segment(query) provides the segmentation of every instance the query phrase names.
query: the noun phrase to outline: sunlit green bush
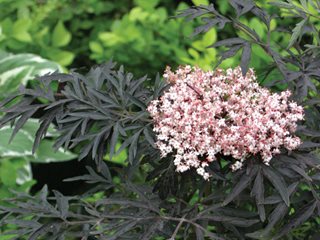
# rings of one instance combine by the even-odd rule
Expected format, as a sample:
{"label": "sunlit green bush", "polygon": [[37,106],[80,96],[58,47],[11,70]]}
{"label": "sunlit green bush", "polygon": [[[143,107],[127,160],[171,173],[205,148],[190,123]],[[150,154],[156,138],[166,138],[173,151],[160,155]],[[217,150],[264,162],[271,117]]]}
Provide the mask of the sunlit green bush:
{"label": "sunlit green bush", "polygon": [[184,9],[189,6],[185,3],[178,4],[174,2],[165,0],[138,0],[104,1],[100,0],[80,1],[55,0],[51,1],[7,1],[1,2],[1,9],[5,9],[0,14],[0,49],[10,52],[19,53],[26,52],[35,53],[45,58],[55,61],[63,66],[80,67],[106,61],[112,57],[120,63],[125,65],[136,74],[154,73],[163,70],[169,64],[174,66],[185,63],[196,64],[207,69],[215,63],[215,49],[206,49],[206,47],[213,44],[216,39],[214,28],[209,35],[199,39],[189,37],[196,25],[194,21],[187,23],[170,17],[176,14],[176,10]]}

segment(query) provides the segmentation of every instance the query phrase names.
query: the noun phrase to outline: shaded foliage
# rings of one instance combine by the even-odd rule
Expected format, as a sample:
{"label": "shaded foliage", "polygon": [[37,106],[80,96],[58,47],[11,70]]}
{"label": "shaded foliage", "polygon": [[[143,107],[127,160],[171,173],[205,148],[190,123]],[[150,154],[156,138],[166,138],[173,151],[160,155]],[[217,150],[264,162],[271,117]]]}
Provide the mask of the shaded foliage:
{"label": "shaded foliage", "polygon": [[[139,79],[133,79],[132,73],[125,73],[122,67],[118,70],[114,69],[115,64],[111,62],[100,67],[93,68],[84,76],[73,71],[69,74],[53,73],[38,78],[38,85],[31,89],[26,88],[22,86],[18,94],[5,100],[3,104],[8,104],[21,96],[19,102],[3,110],[7,113],[0,121],[1,126],[8,123],[15,124],[12,138],[33,114],[41,110],[43,114],[40,120],[40,125],[34,142],[33,151],[37,149],[41,140],[45,135],[51,122],[55,124],[60,134],[55,144],[56,148],[62,147],[71,149],[81,145],[79,160],[90,154],[97,164],[100,164],[105,154],[106,146],[110,145],[110,159],[114,154],[117,141],[123,141],[118,152],[127,147],[129,151],[129,162],[134,165],[136,164],[138,148],[140,144],[140,135],[152,143],[151,122],[145,110],[147,102],[160,94],[165,85],[157,80],[154,90],[145,85],[148,80],[146,76]],[[50,86],[54,81],[58,81],[62,88],[61,92],[54,93]]]}

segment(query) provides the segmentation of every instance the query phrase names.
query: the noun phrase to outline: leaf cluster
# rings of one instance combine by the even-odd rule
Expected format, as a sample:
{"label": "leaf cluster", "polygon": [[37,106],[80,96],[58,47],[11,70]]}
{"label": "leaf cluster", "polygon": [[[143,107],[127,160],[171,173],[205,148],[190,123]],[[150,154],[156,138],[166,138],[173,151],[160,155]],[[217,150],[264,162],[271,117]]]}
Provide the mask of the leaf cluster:
{"label": "leaf cluster", "polygon": [[[14,127],[12,139],[24,125],[30,117],[40,111],[42,115],[39,121],[39,127],[35,135],[35,140],[33,146],[33,153],[38,148],[42,138],[46,136],[50,123],[55,125],[60,134],[53,146],[57,149],[62,148],[79,150],[79,160],[89,155],[99,166],[109,146],[109,156],[110,160],[115,153],[116,143],[121,142],[121,147],[116,151],[120,152],[125,148],[129,148],[128,160],[132,165],[136,165],[139,159],[138,150],[142,141],[145,140],[153,145],[151,122],[147,115],[146,108],[148,102],[159,95],[165,89],[165,84],[161,82],[158,76],[154,85],[154,89],[148,86],[146,76],[139,79],[134,79],[132,74],[124,72],[123,67],[115,70],[115,64],[111,61],[107,64],[92,68],[85,76],[75,72],[67,74],[57,72],[39,77],[37,86],[33,88],[27,88],[21,85],[20,92],[4,100],[1,106],[8,106],[12,101],[19,100],[10,106],[2,108],[6,114],[0,121],[1,127],[10,122]],[[57,81],[61,87],[61,91],[55,92],[50,86]]]}
{"label": "leaf cluster", "polygon": [[[231,173],[230,166],[235,160],[227,156],[221,156],[208,167],[213,176],[209,181],[205,181],[192,171],[180,174],[175,172],[172,156],[160,159],[159,153],[154,147],[154,135],[151,121],[145,108],[152,99],[157,99],[167,87],[159,77],[153,82],[148,82],[147,77],[136,79],[122,68],[116,69],[113,62],[92,68],[87,74],[72,72],[68,74],[53,73],[38,78],[38,85],[32,88],[21,88],[20,93],[4,101],[1,106],[6,115],[0,121],[1,125],[12,123],[15,134],[33,114],[41,110],[42,114],[34,145],[35,151],[46,132],[49,124],[53,123],[61,134],[54,145],[79,152],[79,158],[89,157],[95,160],[98,169],[88,168],[88,174],[70,180],[83,180],[94,184],[92,189],[82,196],[76,197],[63,196],[56,191],[53,198],[47,197],[47,189],[43,189],[39,196],[20,195],[10,201],[11,207],[2,207],[3,225],[14,224],[19,227],[9,234],[25,235],[32,239],[44,237],[54,239],[69,239],[81,237],[85,239],[260,239],[284,239],[293,230],[298,232],[301,224],[308,237],[317,234],[320,214],[319,159],[319,124],[320,119],[318,91],[320,73],[317,68],[319,53],[317,40],[308,43],[308,27],[315,28],[312,13],[302,9],[310,6],[320,11],[319,5],[300,0],[301,7],[292,1],[272,4],[280,8],[291,9],[300,22],[292,30],[294,35],[286,45],[271,41],[273,33],[283,29],[271,30],[271,20],[276,17],[257,5],[254,1],[228,1],[234,10],[232,14],[223,14],[216,9],[214,4],[197,6],[180,12],[179,16],[191,19],[202,17],[203,24],[195,30],[195,35],[205,32],[216,26],[223,33],[225,28],[235,29],[233,38],[221,39],[213,46],[222,51],[220,62],[233,56],[242,48],[241,65],[244,74],[248,68],[254,47],[259,46],[272,61],[261,70],[262,83],[275,91],[287,88],[293,91],[293,98],[305,107],[305,120],[299,124],[297,133],[304,142],[297,150],[289,152],[284,150],[272,159],[270,166],[264,166],[256,155],[248,159],[245,168]],[[127,167],[110,171],[103,158],[108,152],[110,159],[124,148],[128,149]],[[243,15],[254,16],[267,28],[267,37],[262,39],[255,30],[240,21]],[[61,85],[58,92],[53,91],[49,85],[56,81]],[[86,199],[98,192],[104,192],[101,199]],[[122,145],[115,151],[117,143]]]}

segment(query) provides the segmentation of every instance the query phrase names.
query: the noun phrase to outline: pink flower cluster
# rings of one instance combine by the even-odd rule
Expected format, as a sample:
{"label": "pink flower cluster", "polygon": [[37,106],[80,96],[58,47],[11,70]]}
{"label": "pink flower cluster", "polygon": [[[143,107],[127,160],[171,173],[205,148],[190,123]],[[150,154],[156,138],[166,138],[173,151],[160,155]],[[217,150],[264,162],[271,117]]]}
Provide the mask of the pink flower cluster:
{"label": "pink flower cluster", "polygon": [[240,67],[233,69],[211,71],[205,72],[196,67],[185,66],[180,68],[174,73],[167,68],[163,77],[172,85],[159,100],[153,100],[147,108],[154,122],[154,130],[157,134],[157,145],[163,157],[171,153],[174,157],[174,163],[178,172],[183,172],[195,167],[198,174],[202,175],[205,180],[211,176],[205,169],[209,163],[215,160],[218,153],[225,155],[231,155],[236,161],[232,166],[233,170],[240,169],[249,155],[260,155],[264,163],[268,165],[273,155],[279,153],[282,146],[289,150],[295,149],[301,142],[299,138],[292,135],[297,126],[296,122],[303,119],[303,108],[287,98],[292,94],[288,90],[280,93],[272,93],[267,89],[258,85],[254,72],[251,68],[244,77]]}

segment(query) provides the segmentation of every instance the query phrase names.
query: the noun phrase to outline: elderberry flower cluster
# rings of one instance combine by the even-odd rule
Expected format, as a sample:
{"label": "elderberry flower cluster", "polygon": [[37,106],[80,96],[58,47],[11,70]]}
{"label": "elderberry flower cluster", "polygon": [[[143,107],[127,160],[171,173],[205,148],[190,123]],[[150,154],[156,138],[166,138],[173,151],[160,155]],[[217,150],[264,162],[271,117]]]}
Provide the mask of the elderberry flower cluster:
{"label": "elderberry flower cluster", "polygon": [[217,154],[228,155],[232,156],[236,161],[232,166],[232,170],[240,169],[249,155],[260,155],[264,163],[268,165],[274,154],[280,153],[281,146],[292,151],[301,143],[300,139],[292,134],[296,129],[298,120],[303,120],[303,108],[294,102],[288,100],[291,94],[289,90],[279,93],[272,93],[267,89],[258,85],[254,72],[251,68],[244,77],[240,67],[233,69],[211,71],[205,72],[196,67],[185,66],[180,68],[174,73],[168,67],[165,72],[164,77],[172,86],[159,99],[152,101],[147,108],[154,122],[154,130],[158,136],[156,144],[160,151],[162,158],[171,153],[174,157],[174,163],[178,172],[184,172],[194,167],[198,174],[202,175],[205,180],[211,176],[206,169],[210,162],[216,160]]}

